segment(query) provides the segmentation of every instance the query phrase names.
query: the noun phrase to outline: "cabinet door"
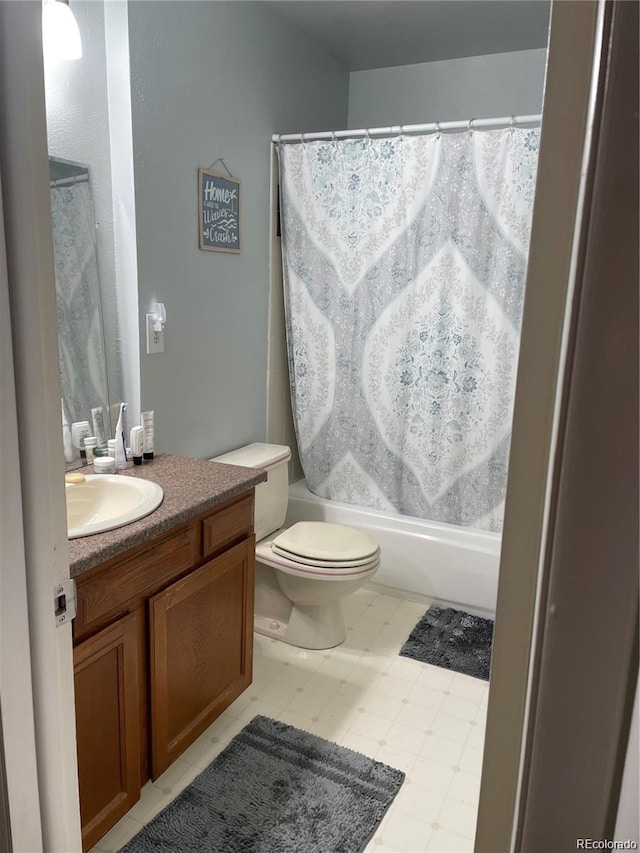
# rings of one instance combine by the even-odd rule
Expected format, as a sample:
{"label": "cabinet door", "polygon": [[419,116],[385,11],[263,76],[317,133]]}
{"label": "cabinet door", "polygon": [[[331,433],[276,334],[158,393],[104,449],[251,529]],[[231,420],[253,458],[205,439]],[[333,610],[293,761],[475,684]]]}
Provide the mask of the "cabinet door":
{"label": "cabinet door", "polygon": [[75,647],[74,652],[74,672],[77,746],[83,849],[88,849],[133,806],[140,796],[139,711],[138,613],[134,612]]}
{"label": "cabinet door", "polygon": [[251,537],[235,546],[149,600],[151,694],[152,779],[156,779],[252,681],[254,568],[255,537]]}

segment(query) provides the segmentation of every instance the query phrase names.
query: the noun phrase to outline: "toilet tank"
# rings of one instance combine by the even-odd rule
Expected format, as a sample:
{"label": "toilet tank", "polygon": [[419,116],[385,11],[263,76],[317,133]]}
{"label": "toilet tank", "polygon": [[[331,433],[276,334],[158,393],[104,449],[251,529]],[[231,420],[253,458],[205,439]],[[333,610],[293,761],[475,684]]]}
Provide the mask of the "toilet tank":
{"label": "toilet tank", "polygon": [[266,469],[267,481],[259,484],[255,490],[255,517],[254,521],[256,540],[259,541],[274,531],[283,526],[287,512],[288,494],[288,462],[291,456],[290,448],[286,446],[262,443],[253,443],[213,458],[212,461],[246,467]]}

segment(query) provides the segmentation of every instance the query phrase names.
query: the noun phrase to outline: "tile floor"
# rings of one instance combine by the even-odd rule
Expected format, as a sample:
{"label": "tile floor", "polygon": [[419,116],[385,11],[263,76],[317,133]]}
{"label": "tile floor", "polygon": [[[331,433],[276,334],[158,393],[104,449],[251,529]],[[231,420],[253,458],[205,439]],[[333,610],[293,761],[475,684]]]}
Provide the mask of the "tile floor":
{"label": "tile floor", "polygon": [[406,771],[406,780],[369,845],[366,853],[420,853],[427,850],[436,853],[472,851],[478,802],[488,689],[486,682],[397,656],[400,647],[425,609],[425,605],[362,590],[345,601],[345,616],[348,629],[346,643],[330,651],[305,651],[255,634],[254,684],[157,780],[144,786],[140,802],[92,849],[97,853],[117,850],[201,772],[256,713],[275,718]]}

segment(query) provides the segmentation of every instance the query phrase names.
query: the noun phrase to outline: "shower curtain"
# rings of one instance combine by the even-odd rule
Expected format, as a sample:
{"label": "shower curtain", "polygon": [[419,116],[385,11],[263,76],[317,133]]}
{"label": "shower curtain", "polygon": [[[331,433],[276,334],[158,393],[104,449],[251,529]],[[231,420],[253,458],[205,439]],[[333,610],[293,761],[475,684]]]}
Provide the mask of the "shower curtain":
{"label": "shower curtain", "polygon": [[102,406],[108,418],[108,391],[105,364],[105,352],[100,297],[100,291],[92,198],[88,180],[68,186],[51,186],[50,192],[55,272],[61,387],[62,395],[69,422],[91,420],[91,407]]}
{"label": "shower curtain", "polygon": [[365,138],[279,145],[281,181],[285,302],[292,407],[302,466],[311,491],[330,499],[457,525],[501,530],[520,329],[539,140],[539,129],[513,129],[377,139]]}

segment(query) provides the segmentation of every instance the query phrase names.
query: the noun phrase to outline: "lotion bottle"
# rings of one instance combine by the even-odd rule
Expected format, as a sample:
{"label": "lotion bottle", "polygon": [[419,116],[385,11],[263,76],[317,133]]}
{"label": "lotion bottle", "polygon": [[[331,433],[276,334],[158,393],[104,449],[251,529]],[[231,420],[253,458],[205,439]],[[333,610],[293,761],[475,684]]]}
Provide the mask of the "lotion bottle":
{"label": "lotion bottle", "polygon": [[143,454],[145,461],[151,461],[154,457],[154,411],[141,412],[141,422],[144,434],[144,450]]}
{"label": "lotion bottle", "polygon": [[70,463],[74,461],[73,445],[70,427],[65,413],[64,400],[61,398],[62,423],[63,433],[63,440],[64,458],[66,463]]}
{"label": "lotion bottle", "polygon": [[130,442],[134,465],[141,465],[143,460],[143,450],[144,442],[143,435],[144,431],[142,426],[133,426],[130,432]]}

